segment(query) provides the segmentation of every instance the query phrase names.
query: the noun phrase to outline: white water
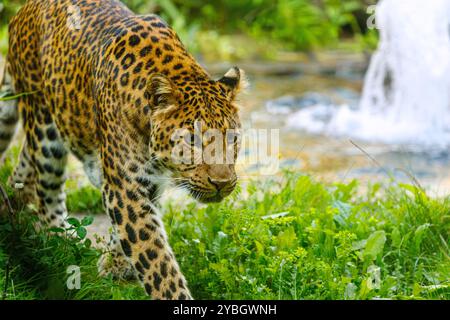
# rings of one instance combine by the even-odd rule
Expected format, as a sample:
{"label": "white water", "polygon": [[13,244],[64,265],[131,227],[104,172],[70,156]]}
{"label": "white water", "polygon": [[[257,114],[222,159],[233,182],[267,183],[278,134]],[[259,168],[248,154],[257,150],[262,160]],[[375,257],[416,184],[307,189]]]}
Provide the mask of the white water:
{"label": "white water", "polygon": [[450,147],[450,0],[381,0],[377,9],[377,25],[380,30],[380,41],[379,46],[373,57],[366,76],[362,98],[359,106],[356,110],[346,106],[335,107],[318,106],[301,110],[289,116],[288,126],[299,128],[315,134],[320,133],[383,143],[445,148]]}

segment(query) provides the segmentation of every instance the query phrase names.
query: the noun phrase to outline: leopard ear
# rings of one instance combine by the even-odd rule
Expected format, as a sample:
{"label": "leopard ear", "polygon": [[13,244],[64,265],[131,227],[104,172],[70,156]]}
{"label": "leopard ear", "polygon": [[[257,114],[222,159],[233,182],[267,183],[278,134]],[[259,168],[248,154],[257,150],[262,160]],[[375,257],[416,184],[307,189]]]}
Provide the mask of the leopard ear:
{"label": "leopard ear", "polygon": [[146,93],[151,105],[155,116],[159,114],[165,114],[171,111],[176,105],[176,92],[172,83],[167,77],[161,74],[154,74],[150,79],[147,86],[147,91]]}
{"label": "leopard ear", "polygon": [[244,71],[237,67],[232,67],[218,82],[222,84],[226,91],[229,97],[233,100],[237,95],[248,87],[248,81]]}

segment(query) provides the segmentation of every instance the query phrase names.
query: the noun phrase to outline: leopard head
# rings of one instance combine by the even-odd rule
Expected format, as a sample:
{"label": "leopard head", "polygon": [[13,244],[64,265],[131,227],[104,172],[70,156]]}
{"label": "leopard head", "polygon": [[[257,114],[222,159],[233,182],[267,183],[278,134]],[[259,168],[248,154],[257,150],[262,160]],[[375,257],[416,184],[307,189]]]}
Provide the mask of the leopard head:
{"label": "leopard head", "polygon": [[236,100],[237,95],[246,85],[245,73],[238,68],[233,68],[220,79],[215,81],[205,76],[185,79],[181,82],[177,83],[163,75],[156,75],[152,77],[149,88],[153,107],[150,146],[153,160],[168,169],[175,184],[186,189],[193,197],[202,202],[220,202],[234,190],[237,182],[235,163],[239,152],[240,132],[241,127]]}

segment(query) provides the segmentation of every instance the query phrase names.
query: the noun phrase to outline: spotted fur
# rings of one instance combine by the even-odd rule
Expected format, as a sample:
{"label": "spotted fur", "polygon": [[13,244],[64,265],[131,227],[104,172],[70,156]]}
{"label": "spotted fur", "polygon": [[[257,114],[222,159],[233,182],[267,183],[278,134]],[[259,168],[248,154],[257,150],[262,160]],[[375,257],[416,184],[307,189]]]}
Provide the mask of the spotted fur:
{"label": "spotted fur", "polygon": [[140,280],[147,293],[156,299],[188,299],[192,297],[171,249],[161,220],[157,213],[157,199],[163,191],[161,183],[170,180],[188,189],[191,194],[202,202],[219,201],[232,191],[237,181],[233,164],[176,164],[170,155],[175,143],[170,138],[176,129],[185,128],[193,133],[195,121],[202,121],[202,130],[215,129],[222,131],[241,127],[234,99],[243,84],[242,70],[235,68],[215,82],[187,51],[174,31],[156,15],[137,16],[117,0],[29,0],[12,20],[9,27],[10,38],[7,69],[12,81],[4,81],[4,86],[11,86],[16,93],[37,92],[0,105],[0,155],[5,151],[12,137],[20,113],[26,135],[18,166],[10,179],[11,184],[21,189],[29,202],[36,202],[41,222],[51,226],[65,226],[67,214],[64,187],[67,156],[70,151],[83,162],[85,170],[93,184],[101,188],[105,209],[109,215],[115,231],[110,241],[108,254],[99,261],[100,274],[113,274],[124,277],[132,273]]}

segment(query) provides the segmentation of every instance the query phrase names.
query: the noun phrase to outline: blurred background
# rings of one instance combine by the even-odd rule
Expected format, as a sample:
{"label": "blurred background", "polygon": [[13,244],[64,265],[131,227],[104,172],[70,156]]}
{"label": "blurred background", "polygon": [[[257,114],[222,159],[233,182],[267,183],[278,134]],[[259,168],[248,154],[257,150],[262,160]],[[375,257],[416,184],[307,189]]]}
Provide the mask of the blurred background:
{"label": "blurred background", "polygon": [[[242,114],[246,127],[270,129],[280,129],[280,166],[306,172],[324,180],[330,181],[358,179],[364,182],[391,180],[413,182],[412,178],[439,195],[450,192],[449,149],[417,148],[400,143],[388,143],[374,139],[358,139],[347,134],[335,135],[323,129],[319,122],[330,116],[333,110],[341,106],[355,109],[359,106],[364,85],[364,79],[372,55],[378,46],[379,32],[375,27],[375,0],[242,0],[212,1],[194,0],[190,1],[174,0],[122,0],[134,11],[141,14],[157,13],[170,23],[190,50],[214,77],[220,77],[230,66],[237,65],[246,71],[250,79],[251,87],[248,93],[241,98]],[[7,49],[7,22],[24,1],[20,0],[0,0],[0,52],[5,53]],[[244,170],[258,174],[258,164]],[[306,115],[300,111],[305,109],[314,111]]]}
{"label": "blurred background", "polygon": [[[304,50],[309,51],[325,47],[348,46],[355,50],[360,50],[367,46],[372,47],[376,44],[376,33],[367,31],[367,7],[377,1],[373,0],[350,0],[346,1],[332,0],[249,0],[211,1],[195,0],[191,1],[173,0],[123,0],[124,3],[137,13],[158,13],[171,24],[191,50],[208,58],[223,58],[236,60],[250,58],[276,59],[278,50]],[[3,52],[7,44],[5,34],[8,20],[25,1],[21,0],[1,0],[0,5],[1,40]],[[342,43],[343,39],[356,41]]]}

